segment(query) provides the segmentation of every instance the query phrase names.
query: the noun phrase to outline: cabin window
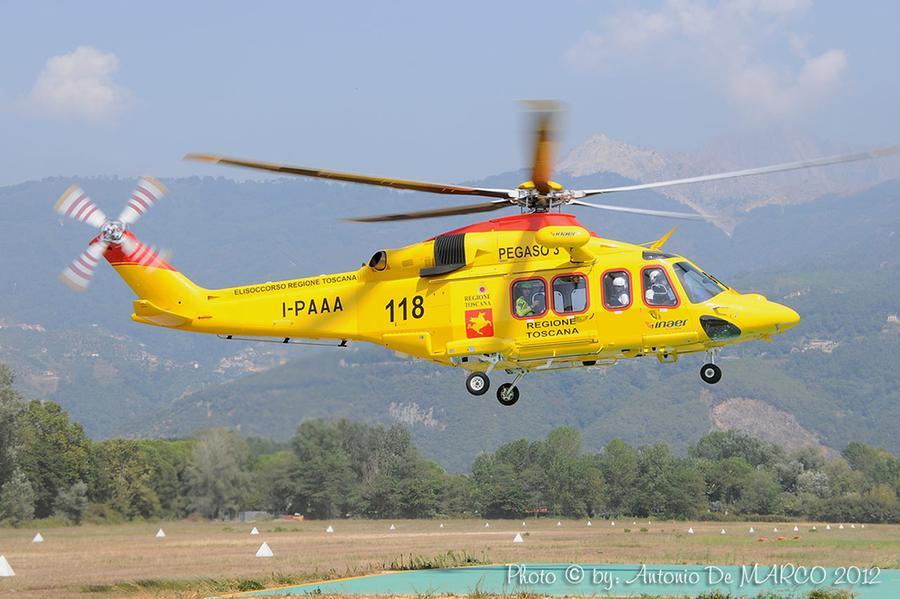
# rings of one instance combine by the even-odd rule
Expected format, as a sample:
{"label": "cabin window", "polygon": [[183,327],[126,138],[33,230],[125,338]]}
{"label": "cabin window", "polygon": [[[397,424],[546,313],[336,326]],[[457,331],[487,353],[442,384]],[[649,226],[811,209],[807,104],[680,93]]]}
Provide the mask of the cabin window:
{"label": "cabin window", "polygon": [[578,313],[583,312],[588,308],[587,279],[584,275],[578,274],[570,274],[555,277],[552,282],[553,298],[553,308],[556,313],[561,314]]}
{"label": "cabin window", "polygon": [[631,279],[629,273],[625,270],[613,270],[605,273],[602,278],[602,283],[603,303],[606,308],[612,310],[619,310],[624,309],[631,305],[632,301]]}
{"label": "cabin window", "polygon": [[680,262],[673,265],[674,270],[681,283],[682,287],[689,299],[693,303],[699,303],[704,302],[716,296],[724,290],[722,286],[708,275],[687,262]]}
{"label": "cabin window", "polygon": [[546,284],[542,278],[535,278],[533,279],[524,279],[513,282],[511,289],[512,311],[517,318],[533,318],[542,316],[547,313]]}
{"label": "cabin window", "polygon": [[642,284],[645,302],[648,306],[655,307],[673,307],[678,305],[678,298],[675,292],[667,274],[662,267],[655,266],[642,268]]}

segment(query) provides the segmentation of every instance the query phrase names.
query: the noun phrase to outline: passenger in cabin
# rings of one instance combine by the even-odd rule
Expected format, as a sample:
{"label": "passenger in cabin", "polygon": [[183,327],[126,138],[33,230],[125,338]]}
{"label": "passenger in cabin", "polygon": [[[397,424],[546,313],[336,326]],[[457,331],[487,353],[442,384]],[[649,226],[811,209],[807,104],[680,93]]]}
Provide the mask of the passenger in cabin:
{"label": "passenger in cabin", "polygon": [[542,291],[540,291],[535,293],[532,297],[531,304],[532,313],[538,315],[543,314],[546,310],[546,294]]}
{"label": "passenger in cabin", "polygon": [[650,284],[646,287],[645,297],[649,305],[674,305],[674,294],[670,288],[668,280],[661,269],[651,269],[646,272]]}
{"label": "passenger in cabin", "polygon": [[546,289],[546,283],[541,279],[527,279],[514,282],[512,289],[512,294],[514,299],[512,307],[515,316],[519,318],[530,317],[539,317],[544,315],[547,310]]}
{"label": "passenger in cabin", "polygon": [[524,289],[519,293],[515,303],[515,309],[517,317],[524,317],[535,314],[531,303],[525,296],[526,291]]}
{"label": "passenger in cabin", "polygon": [[627,280],[624,276],[616,276],[613,280],[613,292],[609,302],[612,308],[628,306],[630,298],[628,291]]}

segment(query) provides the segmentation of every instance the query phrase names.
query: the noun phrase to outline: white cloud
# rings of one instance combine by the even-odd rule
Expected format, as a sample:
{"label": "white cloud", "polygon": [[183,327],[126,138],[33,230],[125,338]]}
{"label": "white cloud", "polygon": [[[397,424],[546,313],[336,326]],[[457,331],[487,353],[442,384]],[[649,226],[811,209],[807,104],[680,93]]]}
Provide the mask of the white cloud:
{"label": "white cloud", "polygon": [[35,83],[27,100],[28,108],[35,114],[54,118],[99,121],[113,117],[124,108],[131,94],[112,80],[112,76],[119,67],[119,61],[115,54],[102,52],[90,46],[82,46],[69,53],[49,58]]}
{"label": "white cloud", "polygon": [[818,55],[810,55],[808,38],[789,29],[789,22],[808,10],[812,0],[723,0],[716,2],[701,0],[666,0],[655,10],[630,9],[600,20],[598,28],[587,33],[565,53],[566,62],[577,69],[607,71],[622,66],[645,69],[660,65],[705,78],[745,114],[758,119],[780,118],[803,111],[810,103],[820,103],[838,88],[848,62],[846,54],[838,49],[830,49]]}

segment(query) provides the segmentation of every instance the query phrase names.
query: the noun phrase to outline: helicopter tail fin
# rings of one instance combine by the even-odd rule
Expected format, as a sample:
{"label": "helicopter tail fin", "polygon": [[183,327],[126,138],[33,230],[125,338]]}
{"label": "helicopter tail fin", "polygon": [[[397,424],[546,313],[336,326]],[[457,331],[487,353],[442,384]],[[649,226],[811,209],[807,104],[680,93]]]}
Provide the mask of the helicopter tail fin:
{"label": "helicopter tail fin", "polygon": [[134,313],[131,317],[136,321],[159,326],[176,327],[184,325],[192,321],[196,314],[202,313],[201,306],[205,303],[208,291],[194,283],[170,264],[160,252],[142,243],[130,232],[126,232],[128,243],[109,245],[103,256],[138,297],[134,304]]}

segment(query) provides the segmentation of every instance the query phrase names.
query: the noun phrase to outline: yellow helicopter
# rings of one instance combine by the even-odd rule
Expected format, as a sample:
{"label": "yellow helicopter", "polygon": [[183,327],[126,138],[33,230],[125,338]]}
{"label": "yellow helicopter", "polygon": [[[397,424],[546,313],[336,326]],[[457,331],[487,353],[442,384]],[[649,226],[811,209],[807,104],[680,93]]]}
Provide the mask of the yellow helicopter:
{"label": "yellow helicopter", "polygon": [[567,205],[679,219],[706,219],[704,215],[597,204],[583,201],[591,196],[787,171],[869,159],[897,153],[897,147],[676,180],[599,189],[570,190],[550,179],[555,149],[553,104],[535,104],[534,151],[530,180],[511,190],[392,179],[192,153],[185,158],[288,174],[442,194],[482,196],[488,200],[470,205],[351,219],[369,223],[488,212],[515,206],[521,213],[472,224],[405,247],[379,250],[360,269],[339,273],[210,290],[192,282],[128,230],[167,190],[158,180],[142,178],[120,217],[110,221],[78,186],[69,187],[56,204],[57,212],[100,229],[86,250],[62,274],[61,279],[75,289],[85,290],[101,257],[106,259],[137,295],[131,318],[136,322],[178,330],[217,334],[223,338],[318,344],[324,340],[373,342],[404,354],[469,371],[465,384],[469,393],[482,396],[490,389],[490,374],[503,371],[513,379],[497,388],[497,400],[506,407],[518,402],[520,378],[532,372],[613,364],[620,360],[654,355],[661,362],[674,362],[683,354],[705,352],[707,358],[699,373],[705,383],[716,384],[723,374],[715,359],[722,347],[779,334],[799,324],[797,312],[757,294],[741,294],[685,258],[663,250],[674,229],[656,241],[640,245],[602,238],[559,209]]}

